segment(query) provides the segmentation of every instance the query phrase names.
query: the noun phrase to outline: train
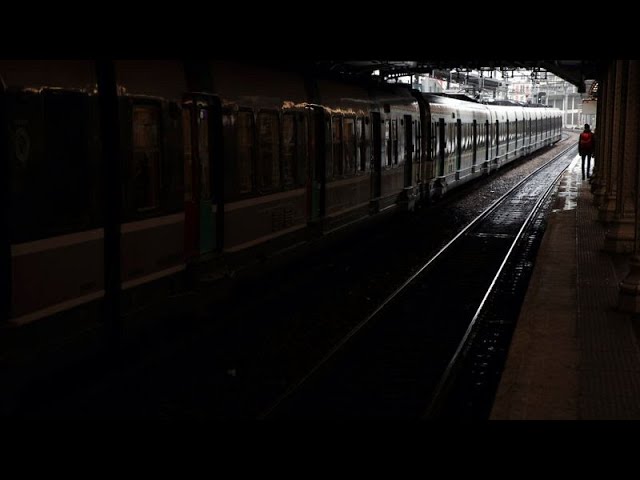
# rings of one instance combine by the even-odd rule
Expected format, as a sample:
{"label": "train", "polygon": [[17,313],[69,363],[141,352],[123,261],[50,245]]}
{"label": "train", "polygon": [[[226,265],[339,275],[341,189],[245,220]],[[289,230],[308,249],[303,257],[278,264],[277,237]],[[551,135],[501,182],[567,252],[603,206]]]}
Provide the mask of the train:
{"label": "train", "polygon": [[[120,281],[123,295],[145,288],[182,289],[187,275],[220,272],[300,245],[392,212],[412,210],[473,179],[488,174],[517,159],[560,140],[562,121],[560,110],[540,106],[490,105],[450,96],[422,93],[406,85],[347,79],[247,62],[164,60],[114,60],[117,89],[121,204],[120,237]],[[90,60],[0,60],[0,84],[4,109],[2,118],[9,173],[8,186],[9,280],[9,324],[18,326],[101,302],[104,296],[104,168],[96,62]]]}

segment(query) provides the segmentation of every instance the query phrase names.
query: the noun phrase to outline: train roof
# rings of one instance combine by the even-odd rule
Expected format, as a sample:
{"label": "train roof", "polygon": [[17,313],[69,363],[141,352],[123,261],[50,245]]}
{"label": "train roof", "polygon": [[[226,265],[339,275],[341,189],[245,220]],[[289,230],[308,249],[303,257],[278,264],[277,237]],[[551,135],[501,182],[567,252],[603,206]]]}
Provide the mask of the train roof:
{"label": "train roof", "polygon": [[490,101],[482,102],[488,105],[499,106],[512,106],[523,107],[527,105],[523,102],[514,101],[508,100],[493,100],[495,101]]}
{"label": "train roof", "polygon": [[458,94],[436,93],[430,92],[428,93],[422,93],[423,97],[431,103],[454,103],[460,101],[469,102],[478,104],[479,102],[475,99],[465,94]]}

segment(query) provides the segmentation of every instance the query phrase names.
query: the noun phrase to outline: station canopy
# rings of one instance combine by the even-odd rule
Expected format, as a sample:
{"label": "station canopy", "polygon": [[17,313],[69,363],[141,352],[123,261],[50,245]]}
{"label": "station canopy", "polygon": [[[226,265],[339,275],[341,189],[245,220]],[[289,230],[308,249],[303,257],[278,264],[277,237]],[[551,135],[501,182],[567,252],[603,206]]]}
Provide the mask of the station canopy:
{"label": "station canopy", "polygon": [[579,92],[586,93],[585,80],[598,80],[602,70],[602,61],[596,60],[538,60],[452,59],[428,60],[421,59],[400,61],[386,60],[324,61],[313,62],[306,67],[319,72],[350,77],[371,77],[374,73],[386,80],[401,76],[411,75],[430,74],[437,70],[456,69],[460,71],[500,71],[507,74],[511,71],[518,69],[526,69],[534,71],[548,71],[577,86]]}

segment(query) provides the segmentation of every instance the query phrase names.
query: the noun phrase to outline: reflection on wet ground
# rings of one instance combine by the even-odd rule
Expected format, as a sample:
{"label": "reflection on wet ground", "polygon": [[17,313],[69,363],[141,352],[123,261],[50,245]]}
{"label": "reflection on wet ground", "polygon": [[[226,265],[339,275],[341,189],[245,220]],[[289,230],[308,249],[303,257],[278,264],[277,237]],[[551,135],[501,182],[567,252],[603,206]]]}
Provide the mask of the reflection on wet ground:
{"label": "reflection on wet ground", "polygon": [[567,210],[576,210],[577,202],[578,189],[583,181],[581,178],[581,158],[577,153],[566,171],[563,175],[558,188],[557,197],[552,213]]}

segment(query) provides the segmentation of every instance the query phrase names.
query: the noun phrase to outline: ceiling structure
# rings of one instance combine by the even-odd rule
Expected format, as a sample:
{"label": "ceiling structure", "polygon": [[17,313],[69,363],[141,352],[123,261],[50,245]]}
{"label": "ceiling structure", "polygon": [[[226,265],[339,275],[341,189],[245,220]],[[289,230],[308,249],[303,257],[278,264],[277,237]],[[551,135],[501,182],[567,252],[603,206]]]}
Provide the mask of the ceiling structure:
{"label": "ceiling structure", "polygon": [[408,61],[372,60],[342,61],[322,61],[314,63],[313,68],[318,71],[352,77],[371,77],[374,71],[379,71],[380,77],[387,79],[406,75],[431,73],[435,70],[448,69],[457,69],[461,71],[477,70],[482,71],[501,71],[507,75],[509,71],[519,68],[523,68],[535,71],[546,70],[577,86],[580,93],[585,93],[585,80],[592,79],[599,79],[602,63],[598,60],[511,60],[465,59],[425,60],[421,59]]}

